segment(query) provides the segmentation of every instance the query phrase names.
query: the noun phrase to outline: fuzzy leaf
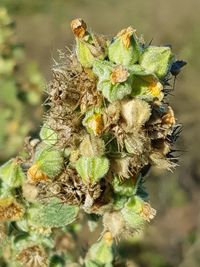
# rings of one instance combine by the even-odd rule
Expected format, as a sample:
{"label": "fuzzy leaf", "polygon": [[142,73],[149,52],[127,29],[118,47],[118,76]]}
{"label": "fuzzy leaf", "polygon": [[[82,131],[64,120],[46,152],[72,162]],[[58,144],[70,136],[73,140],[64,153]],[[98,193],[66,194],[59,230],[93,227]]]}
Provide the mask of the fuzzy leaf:
{"label": "fuzzy leaf", "polygon": [[62,152],[55,149],[49,146],[46,147],[41,149],[36,153],[36,155],[34,163],[37,164],[39,170],[45,173],[48,177],[52,178],[58,174],[61,170],[63,166],[64,159],[63,158]]}
{"label": "fuzzy leaf", "polygon": [[172,64],[173,64],[174,60],[174,56],[171,51],[171,48],[167,47],[163,47],[149,46],[144,52],[141,57],[140,59],[140,63],[143,68],[148,71],[155,74],[157,77],[162,79],[163,78],[168,74]]}
{"label": "fuzzy leaf", "polygon": [[40,132],[40,137],[45,144],[50,145],[54,145],[57,141],[58,137],[55,131],[48,127],[49,126],[44,124]]}
{"label": "fuzzy leaf", "polygon": [[79,209],[77,206],[65,204],[60,202],[60,200],[56,198],[52,198],[48,203],[41,205],[36,205],[29,209],[29,216],[28,218],[31,224],[36,225],[47,227],[62,227],[71,223],[76,219]]}
{"label": "fuzzy leaf", "polygon": [[98,182],[108,171],[109,167],[109,162],[107,158],[105,157],[82,157],[77,161],[76,165],[76,169],[79,174],[85,183],[90,183],[88,182],[94,183]]}
{"label": "fuzzy leaf", "polygon": [[14,188],[18,187],[23,184],[24,180],[26,179],[25,174],[24,174],[20,165],[17,161],[16,159],[12,159],[10,160],[0,167],[0,177],[3,181],[3,182],[9,186],[9,187]]}

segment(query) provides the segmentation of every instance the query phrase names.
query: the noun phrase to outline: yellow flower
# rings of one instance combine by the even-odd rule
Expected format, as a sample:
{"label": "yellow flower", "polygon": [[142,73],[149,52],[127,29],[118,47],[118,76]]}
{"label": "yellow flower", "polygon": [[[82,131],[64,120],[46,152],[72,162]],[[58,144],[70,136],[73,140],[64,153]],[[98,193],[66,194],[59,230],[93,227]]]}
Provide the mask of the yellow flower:
{"label": "yellow flower", "polygon": [[152,96],[158,98],[160,100],[162,100],[163,96],[163,91],[162,93],[163,87],[163,85],[158,81],[153,81],[149,86],[149,88],[148,89]]}

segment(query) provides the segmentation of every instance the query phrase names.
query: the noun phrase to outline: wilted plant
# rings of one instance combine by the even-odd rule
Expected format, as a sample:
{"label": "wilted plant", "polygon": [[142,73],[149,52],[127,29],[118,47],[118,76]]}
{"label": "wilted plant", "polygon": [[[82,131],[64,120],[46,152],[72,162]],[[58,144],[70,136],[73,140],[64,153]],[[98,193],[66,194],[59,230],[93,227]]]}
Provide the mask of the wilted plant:
{"label": "wilted plant", "polygon": [[[0,170],[1,184],[0,219],[8,228],[15,225],[15,230],[9,231],[8,258],[4,258],[9,262],[8,266],[25,266],[29,267],[50,266],[78,266],[82,265],[87,267],[102,266],[117,266],[114,250],[114,241],[120,237],[134,234],[142,229],[146,223],[151,221],[157,212],[149,204],[148,195],[144,187],[145,177],[151,166],[171,170],[177,165],[177,159],[173,154],[172,148],[180,132],[180,126],[176,121],[173,110],[168,103],[167,96],[171,91],[172,76],[177,74],[182,65],[176,59],[169,46],[153,46],[144,42],[132,27],[122,30],[110,41],[103,36],[95,34],[87,29],[86,23],[80,19],[74,19],[71,24],[76,41],[75,50],[63,60],[53,67],[53,79],[49,86],[49,94],[48,99],[49,109],[40,133],[40,139],[34,139],[26,142],[24,151],[17,158],[12,159],[2,166]],[[74,259],[70,257],[66,250],[58,250],[57,234],[61,232],[61,236],[67,235],[70,224],[77,221],[81,211],[90,217],[89,225],[93,229],[102,218],[103,230],[100,240],[89,248],[89,251],[81,256],[78,263],[73,263]],[[75,233],[71,228],[70,233]]]}
{"label": "wilted plant", "polygon": [[[22,46],[16,42],[16,38],[15,25],[4,8],[0,8],[0,107],[0,126],[1,130],[0,135],[0,161],[2,162],[6,160],[11,156],[17,153],[22,146],[25,137],[32,128],[36,127],[32,120],[38,120],[41,115],[40,109],[43,87],[43,83],[41,75],[37,69],[36,65],[32,63],[26,64],[24,67],[24,50]],[[25,69],[23,76],[21,75],[22,69]],[[33,119],[32,112],[33,108],[35,115]]]}

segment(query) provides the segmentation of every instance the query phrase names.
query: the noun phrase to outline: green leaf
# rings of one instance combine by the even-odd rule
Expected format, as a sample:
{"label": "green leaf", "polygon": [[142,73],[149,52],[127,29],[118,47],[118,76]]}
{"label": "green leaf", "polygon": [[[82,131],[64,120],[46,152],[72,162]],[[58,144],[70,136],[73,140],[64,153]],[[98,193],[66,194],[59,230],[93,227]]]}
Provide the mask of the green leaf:
{"label": "green leaf", "polygon": [[82,157],[77,161],[76,165],[76,169],[79,174],[83,180],[84,183],[88,183],[91,182],[92,184],[97,182],[104,176],[105,176],[108,171],[109,167],[109,160],[105,157]]}
{"label": "green leaf", "polygon": [[78,214],[79,208],[76,206],[63,203],[57,198],[52,198],[48,203],[41,205],[43,204],[38,204],[29,209],[28,219],[30,223],[37,226],[37,225],[47,227],[62,227],[71,223],[75,220]]}
{"label": "green leaf", "polygon": [[49,145],[53,145],[57,142],[58,138],[57,133],[53,130],[51,128],[50,129],[48,125],[44,124],[40,132],[40,138],[42,139],[45,144]]}
{"label": "green leaf", "polygon": [[140,59],[140,63],[143,68],[148,71],[155,75],[159,78],[161,79],[165,77],[168,74],[172,64],[174,61],[174,56],[171,51],[171,48],[169,47],[163,47],[149,46],[144,52],[141,57]]}
{"label": "green leaf", "polygon": [[26,177],[20,165],[16,159],[12,159],[10,160],[0,167],[0,177],[5,184],[12,188],[14,188],[18,187],[23,184],[24,180],[25,182]]}
{"label": "green leaf", "polygon": [[52,178],[58,174],[61,170],[63,166],[64,160],[62,152],[49,146],[47,146],[38,150],[36,154],[34,163],[36,163],[37,164],[39,169],[45,173],[48,177]]}

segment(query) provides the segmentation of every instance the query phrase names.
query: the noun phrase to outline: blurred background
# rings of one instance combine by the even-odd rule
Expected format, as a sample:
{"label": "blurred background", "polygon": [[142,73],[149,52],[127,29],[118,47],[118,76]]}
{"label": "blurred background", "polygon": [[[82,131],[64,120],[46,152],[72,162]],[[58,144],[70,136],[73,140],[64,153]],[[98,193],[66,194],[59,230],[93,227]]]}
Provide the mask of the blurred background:
{"label": "blurred background", "polygon": [[[199,81],[200,59],[199,55],[200,47],[200,0],[170,0],[166,1],[154,0],[149,1],[141,0],[55,0],[0,0],[0,7],[5,7],[16,25],[12,33],[11,52],[10,57],[14,57],[16,61],[11,69],[6,74],[1,72],[1,61],[0,65],[0,111],[0,125],[1,129],[0,140],[0,161],[2,162],[19,151],[24,136],[29,133],[36,134],[40,127],[41,113],[40,104],[44,97],[45,85],[51,78],[51,67],[54,59],[58,58],[58,49],[72,48],[73,38],[69,23],[73,18],[82,17],[93,30],[111,37],[121,29],[130,25],[137,29],[139,34],[143,34],[147,42],[153,40],[153,44],[160,45],[171,44],[177,58],[187,61],[187,65],[177,79],[175,90],[170,100],[178,121],[183,124],[183,131],[177,145],[177,154],[180,158],[179,166],[174,173],[163,173],[153,170],[148,176],[146,186],[149,192],[152,206],[157,209],[158,213],[157,217],[143,233],[128,241],[120,242],[120,254],[129,260],[129,266],[140,267],[200,267],[200,261],[200,135],[200,104]],[[7,101],[10,97],[9,92],[14,97],[15,101]],[[15,81],[5,85],[8,78]],[[13,104],[20,95],[20,103]]]}

